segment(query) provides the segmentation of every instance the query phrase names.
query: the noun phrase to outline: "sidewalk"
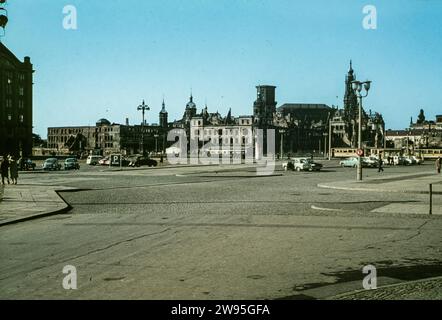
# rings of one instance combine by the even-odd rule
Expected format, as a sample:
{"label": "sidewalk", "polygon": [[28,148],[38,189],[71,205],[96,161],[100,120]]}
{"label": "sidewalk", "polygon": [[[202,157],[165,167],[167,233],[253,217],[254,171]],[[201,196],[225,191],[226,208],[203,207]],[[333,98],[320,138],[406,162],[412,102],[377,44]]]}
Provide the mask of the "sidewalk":
{"label": "sidewalk", "polygon": [[19,222],[66,212],[70,209],[69,205],[58,195],[56,191],[63,190],[72,190],[72,188],[64,187],[19,185],[5,185],[3,189],[3,197],[0,203],[0,227],[6,225]]}
{"label": "sidewalk", "polygon": [[382,177],[370,178],[366,178],[362,181],[351,180],[321,183],[317,187],[341,190],[362,191],[371,192],[417,194],[424,194],[428,195],[428,201],[421,203],[392,203],[371,211],[377,213],[399,213],[422,214],[429,214],[429,185],[432,184],[433,201],[432,214],[437,215],[442,215],[442,204],[441,200],[442,190],[442,175],[438,175],[433,172],[423,172],[416,174],[411,174],[391,175]]}

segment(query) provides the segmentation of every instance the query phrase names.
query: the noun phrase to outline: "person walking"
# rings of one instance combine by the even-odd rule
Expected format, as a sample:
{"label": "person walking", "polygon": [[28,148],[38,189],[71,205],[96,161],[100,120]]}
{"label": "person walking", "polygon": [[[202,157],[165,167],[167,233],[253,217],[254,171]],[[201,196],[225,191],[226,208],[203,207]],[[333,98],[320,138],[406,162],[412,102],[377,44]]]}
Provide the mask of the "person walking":
{"label": "person walking", "polygon": [[441,173],[442,159],[441,157],[438,157],[436,160],[436,169],[438,174],[440,174]]}
{"label": "person walking", "polygon": [[8,184],[10,184],[9,176],[8,172],[9,166],[9,164],[7,156],[3,156],[3,159],[1,163],[0,167],[2,182],[3,186],[5,184],[4,180],[7,179]]}
{"label": "person walking", "polygon": [[382,154],[379,154],[378,163],[378,173],[381,172],[383,172],[384,171],[383,166],[383,161],[381,155]]}
{"label": "person walking", "polygon": [[18,176],[18,166],[17,161],[13,158],[11,158],[9,165],[10,176],[12,181],[12,184],[17,184]]}

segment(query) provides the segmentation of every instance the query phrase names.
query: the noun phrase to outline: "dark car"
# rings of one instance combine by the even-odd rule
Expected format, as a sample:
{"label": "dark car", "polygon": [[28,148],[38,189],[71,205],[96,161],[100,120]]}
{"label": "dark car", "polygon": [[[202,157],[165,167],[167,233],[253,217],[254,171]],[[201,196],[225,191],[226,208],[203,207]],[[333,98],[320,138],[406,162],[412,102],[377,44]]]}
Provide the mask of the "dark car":
{"label": "dark car", "polygon": [[27,171],[30,170],[35,170],[36,166],[35,162],[34,164],[30,159],[23,159],[21,163],[21,168],[19,169]]}
{"label": "dark car", "polygon": [[69,170],[73,169],[78,170],[80,169],[80,166],[76,158],[66,158],[64,162],[64,168],[65,170]]}
{"label": "dark car", "polygon": [[133,167],[137,167],[141,166],[146,165],[150,167],[157,166],[157,161],[149,158],[148,157],[138,156],[139,157],[132,158],[129,164],[129,166]]}
{"label": "dark car", "polygon": [[61,164],[59,164],[58,159],[54,158],[47,158],[43,164],[43,170],[60,170],[61,168]]}
{"label": "dark car", "polygon": [[307,162],[310,164],[310,168],[309,171],[320,171],[322,169],[323,165],[319,163],[312,161],[314,160],[308,159],[307,158]]}

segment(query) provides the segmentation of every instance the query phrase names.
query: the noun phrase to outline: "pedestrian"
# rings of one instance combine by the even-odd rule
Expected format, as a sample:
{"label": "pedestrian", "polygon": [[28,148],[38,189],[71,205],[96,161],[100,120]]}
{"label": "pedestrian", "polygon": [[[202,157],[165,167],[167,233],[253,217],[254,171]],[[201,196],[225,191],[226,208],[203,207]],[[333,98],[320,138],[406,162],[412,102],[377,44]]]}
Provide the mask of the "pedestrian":
{"label": "pedestrian", "polygon": [[5,184],[4,180],[7,179],[8,184],[10,184],[9,176],[8,172],[9,166],[9,164],[7,156],[3,156],[3,159],[1,163],[0,167],[2,182],[3,186]]}
{"label": "pedestrian", "polygon": [[441,172],[442,161],[441,157],[438,157],[436,160],[436,169],[438,174],[442,173]]}
{"label": "pedestrian", "polygon": [[12,181],[12,184],[17,184],[18,176],[18,166],[17,161],[13,158],[11,158],[9,165],[10,176]]}
{"label": "pedestrian", "polygon": [[381,172],[383,172],[384,171],[383,166],[383,161],[381,155],[382,154],[379,154],[378,163],[378,173]]}

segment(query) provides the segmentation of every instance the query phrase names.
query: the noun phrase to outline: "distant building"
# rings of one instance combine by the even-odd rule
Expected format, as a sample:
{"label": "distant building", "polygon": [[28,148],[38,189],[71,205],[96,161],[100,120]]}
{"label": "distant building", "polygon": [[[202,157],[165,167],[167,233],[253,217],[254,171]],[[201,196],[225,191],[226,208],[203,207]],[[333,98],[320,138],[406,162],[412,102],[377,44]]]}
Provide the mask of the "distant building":
{"label": "distant building", "polygon": [[140,125],[130,125],[127,118],[124,124],[112,123],[106,119],[101,119],[97,121],[95,126],[82,126],[52,127],[48,128],[48,147],[54,154],[93,154],[108,155],[117,153],[121,153],[127,155],[141,153],[143,149],[146,152],[163,152],[168,145],[167,138],[168,127],[167,120],[167,112],[163,101],[162,108],[159,114],[159,121],[160,125]]}
{"label": "distant building", "polygon": [[328,132],[328,122],[333,113],[334,109],[324,104],[291,103],[287,103],[277,108],[277,118],[283,118],[286,120],[284,124],[279,120],[274,123],[278,128],[285,127],[283,142],[285,152],[294,153],[310,152],[321,153],[324,149],[326,141],[325,136]]}
{"label": "distant building", "polygon": [[11,154],[17,157],[22,156],[26,157],[31,156],[33,140],[32,138],[33,118],[33,74],[34,70],[29,57],[25,57],[22,63],[5,45],[0,42],[0,154]]}

